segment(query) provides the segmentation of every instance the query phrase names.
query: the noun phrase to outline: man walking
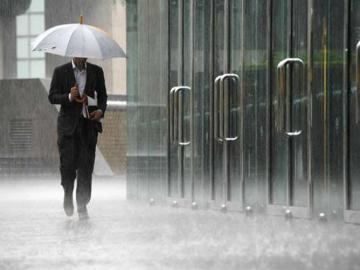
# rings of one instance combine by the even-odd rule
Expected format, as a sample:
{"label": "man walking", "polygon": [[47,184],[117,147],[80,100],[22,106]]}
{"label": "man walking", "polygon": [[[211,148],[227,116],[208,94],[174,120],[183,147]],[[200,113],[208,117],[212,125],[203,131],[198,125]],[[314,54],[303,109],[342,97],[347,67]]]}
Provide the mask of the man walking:
{"label": "man walking", "polygon": [[[63,205],[66,215],[72,216],[74,211],[73,198],[74,183],[77,178],[76,194],[77,210],[80,219],[88,219],[87,205],[90,201],[91,195],[92,175],[94,166],[96,145],[98,132],[102,133],[102,125],[100,121],[104,115],[106,108],[107,96],[103,71],[101,67],[88,63],[86,58],[80,58],[74,57],[70,63],[55,68],[52,79],[48,98],[51,104],[60,104],[61,106],[58,118],[57,128],[58,138],[58,146],[60,157],[60,162],[61,184],[64,189],[64,200]],[[87,97],[97,98],[97,105],[92,112],[87,105]]]}

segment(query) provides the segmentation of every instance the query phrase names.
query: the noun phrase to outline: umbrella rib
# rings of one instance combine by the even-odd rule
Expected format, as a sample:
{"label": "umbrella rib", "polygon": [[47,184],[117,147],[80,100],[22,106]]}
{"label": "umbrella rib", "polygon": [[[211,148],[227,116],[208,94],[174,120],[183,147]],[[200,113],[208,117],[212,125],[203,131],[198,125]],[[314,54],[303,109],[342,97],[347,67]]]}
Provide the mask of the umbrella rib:
{"label": "umbrella rib", "polygon": [[32,48],[34,50],[36,50],[36,46],[37,47],[43,42],[44,38],[45,40],[49,38],[49,36],[55,33],[60,29],[65,26],[69,26],[67,25],[57,25],[59,26],[55,26],[47,30],[36,37],[34,41],[31,42]]}
{"label": "umbrella rib", "polygon": [[89,37],[91,37],[98,48],[100,52],[102,60],[103,58],[104,60],[102,48],[101,47],[93,32],[92,31],[91,32],[89,28],[85,28],[88,33],[90,33]]}
{"label": "umbrella rib", "polygon": [[67,43],[68,45],[67,45],[66,49],[64,53],[64,56],[66,56],[68,51],[68,47],[70,46],[67,46],[69,45],[72,38],[73,37],[75,32],[79,29],[79,25],[78,28],[77,26],[71,34],[69,38]]}
{"label": "umbrella rib", "polygon": [[[54,50],[48,51],[44,51],[54,54],[65,56],[66,49],[61,50],[57,50],[62,47],[60,45],[59,47],[56,43],[50,42],[53,38],[53,36],[59,35],[59,31],[58,30],[62,31],[66,27],[72,27],[72,30],[74,25],[75,24],[69,24],[61,26],[56,26],[47,30],[47,31],[43,33],[38,36],[39,40],[34,40],[34,45],[33,50],[38,50],[37,47],[48,49],[49,43],[52,47],[54,45],[56,49]],[[45,42],[46,45],[47,43],[47,47],[45,47],[41,44]]]}
{"label": "umbrella rib", "polygon": [[[109,57],[109,53],[106,51],[104,52],[105,48],[102,43],[104,39],[108,40],[109,41],[108,44],[109,44],[111,48],[110,49],[111,51],[116,50],[118,51],[116,56],[125,57],[126,57],[126,55],[122,48],[119,46],[111,36],[110,34],[98,28],[91,26],[90,29],[94,29],[93,33],[99,45],[99,46],[104,54],[103,55],[103,59],[104,59]],[[105,55],[106,53],[106,57]]]}

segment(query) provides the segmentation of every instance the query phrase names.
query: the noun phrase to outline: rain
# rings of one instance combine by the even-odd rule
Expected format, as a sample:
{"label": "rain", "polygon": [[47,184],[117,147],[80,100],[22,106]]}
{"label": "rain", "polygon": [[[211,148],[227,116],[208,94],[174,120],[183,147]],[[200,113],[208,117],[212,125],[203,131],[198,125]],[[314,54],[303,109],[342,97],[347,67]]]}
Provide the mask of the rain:
{"label": "rain", "polygon": [[238,213],[222,213],[211,211],[184,209],[158,205],[152,205],[127,201],[125,195],[126,186],[124,179],[106,179],[95,177],[94,182],[94,194],[89,208],[91,216],[89,221],[82,222],[65,216],[61,207],[62,202],[61,190],[55,178],[41,177],[10,177],[2,180],[0,187],[0,231],[0,269],[285,269],[358,269],[360,246],[357,236],[360,232],[359,226],[339,224],[322,224],[315,221],[298,220],[286,221],[282,218],[259,216],[247,217]]}
{"label": "rain", "polygon": [[[344,46],[351,48],[360,36],[355,20],[346,21],[360,6],[355,0],[337,2],[325,0],[322,7],[312,1],[303,6],[295,1],[237,0],[0,0],[0,7],[0,209],[0,270],[37,269],[160,269],[339,270],[355,270],[360,268],[360,204],[357,160],[360,148],[354,139],[358,133],[355,117],[357,110],[351,98],[356,91],[354,63],[343,55]],[[75,214],[67,216],[63,209],[64,193],[61,182],[57,118],[62,106],[50,104],[48,97],[55,68],[71,61],[71,57],[35,51],[32,43],[41,33],[57,25],[86,23],[101,29],[121,47],[121,57],[88,57],[88,62],[102,67],[108,96],[105,116],[101,121],[103,132],[98,135],[93,173],[90,202],[87,206],[89,218],[82,219],[77,212],[76,195],[74,191]],[[282,92],[292,91],[290,95],[266,94],[265,88],[276,92],[276,63],[286,63],[281,70],[284,82]],[[339,13],[353,35],[344,43],[345,30],[336,26],[332,18]],[[300,74],[308,83],[290,83],[285,81]],[[349,105],[341,100],[343,88],[349,89]],[[299,85],[305,85],[315,91],[311,100],[307,94]],[[285,66],[297,57],[306,57],[293,67]],[[307,35],[317,30],[324,32],[310,40]],[[349,131],[342,130],[345,119],[349,119]],[[277,118],[279,113],[290,112],[291,117]],[[309,17],[313,10],[318,17]],[[315,80],[305,77],[311,73]],[[353,11],[347,8],[351,1]],[[268,38],[274,41],[271,48]]]}

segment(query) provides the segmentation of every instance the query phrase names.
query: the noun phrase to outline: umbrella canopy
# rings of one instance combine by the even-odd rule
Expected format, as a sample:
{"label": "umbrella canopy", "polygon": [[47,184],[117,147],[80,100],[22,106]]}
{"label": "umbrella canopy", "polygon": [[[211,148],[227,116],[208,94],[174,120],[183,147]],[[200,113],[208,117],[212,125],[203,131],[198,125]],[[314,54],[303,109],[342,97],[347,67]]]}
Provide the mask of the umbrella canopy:
{"label": "umbrella canopy", "polygon": [[33,51],[40,51],[53,54],[70,57],[77,57],[97,59],[106,59],[116,57],[126,57],[126,56],[122,48],[113,40],[109,34],[102,30],[93,26],[80,23],[78,24],[66,24],[53,27],[40,34],[32,43]]}

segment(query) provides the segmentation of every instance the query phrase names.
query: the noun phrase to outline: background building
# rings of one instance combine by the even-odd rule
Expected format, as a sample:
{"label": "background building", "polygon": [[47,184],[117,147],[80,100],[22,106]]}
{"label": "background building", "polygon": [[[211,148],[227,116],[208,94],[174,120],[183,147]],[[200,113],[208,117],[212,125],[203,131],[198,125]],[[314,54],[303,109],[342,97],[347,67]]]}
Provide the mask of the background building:
{"label": "background building", "polygon": [[[48,104],[47,95],[50,80],[55,67],[71,60],[67,58],[31,51],[31,43],[38,34],[55,25],[71,23],[78,23],[81,13],[85,18],[85,23],[97,26],[108,32],[122,47],[126,51],[126,27],[125,1],[120,0],[94,1],[17,0],[15,1],[0,1],[0,73],[1,85],[0,89],[3,112],[1,118],[2,128],[4,135],[0,145],[1,173],[53,173],[58,171],[58,155],[56,147],[56,109]],[[102,164],[94,171],[100,174],[124,174],[126,163],[126,112],[124,104],[126,104],[126,59],[114,59],[103,61],[88,60],[103,67],[109,99],[109,109],[104,124],[104,133],[99,138],[98,157],[101,161],[96,162]],[[36,113],[39,106],[45,110],[41,116]],[[15,152],[9,145],[27,144],[24,146],[18,146]],[[36,133],[49,135],[44,137],[38,137]],[[34,149],[42,148],[42,154]]]}

